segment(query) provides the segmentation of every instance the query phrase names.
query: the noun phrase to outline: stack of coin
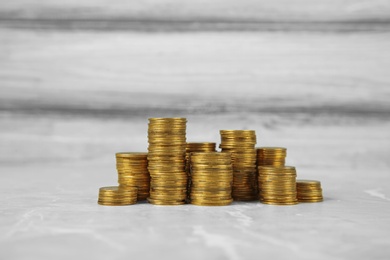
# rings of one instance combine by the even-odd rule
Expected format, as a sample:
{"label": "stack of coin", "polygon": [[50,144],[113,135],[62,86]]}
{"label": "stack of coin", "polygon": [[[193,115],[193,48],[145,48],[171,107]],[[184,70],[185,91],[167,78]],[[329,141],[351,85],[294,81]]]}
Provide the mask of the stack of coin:
{"label": "stack of coin", "polygon": [[231,160],[231,156],[229,153],[211,152],[195,152],[190,155],[191,173],[191,188],[190,199],[192,204],[203,206],[221,206],[230,204],[232,201],[231,192],[232,194],[233,170]]}
{"label": "stack of coin", "polygon": [[216,150],[216,143],[210,142],[188,142],[186,145],[186,155],[185,157],[186,165],[185,167],[188,178],[187,191],[188,195],[188,199],[189,199],[191,184],[190,165],[190,153],[195,152],[215,152]]}
{"label": "stack of coin", "polygon": [[298,180],[296,181],[297,193],[297,197],[299,202],[319,202],[323,201],[323,198],[321,184],[319,181],[313,180]]}
{"label": "stack of coin", "polygon": [[190,153],[195,152],[215,152],[216,150],[216,143],[212,142],[187,142],[186,147],[186,158],[185,156],[186,162],[186,171],[188,172],[190,168]]}
{"label": "stack of coin", "polygon": [[187,120],[184,118],[149,118],[148,133],[148,169],[151,177],[149,202],[156,205],[180,205],[185,203],[187,196],[187,175],[185,171],[186,130],[186,124]]}
{"label": "stack of coin", "polygon": [[255,148],[256,140],[256,135],[254,130],[220,130],[221,140],[220,148],[225,152],[231,153],[233,168],[233,179],[232,196],[234,200],[246,201],[255,200],[258,198],[257,183],[256,158],[256,152]]}
{"label": "stack of coin", "polygon": [[102,187],[99,189],[99,193],[98,204],[103,205],[110,206],[114,206],[131,205],[136,203],[137,201],[137,188],[133,188],[123,189],[117,186],[110,186],[108,187]]}
{"label": "stack of coin", "polygon": [[118,181],[119,185],[122,189],[126,189],[130,188],[137,187],[138,191],[138,200],[145,200],[149,197],[150,183],[150,176],[147,167],[147,153],[137,152],[123,152],[121,153],[116,153],[116,166],[118,174]]}
{"label": "stack of coin", "polygon": [[285,166],[286,148],[280,147],[258,147],[260,148],[256,148],[257,154],[257,165],[260,166],[267,166],[267,165],[276,167]]}
{"label": "stack of coin", "polygon": [[296,171],[295,167],[287,166],[278,167],[266,166],[258,166],[258,174],[259,188],[260,202],[268,204],[285,205],[294,205],[298,203],[297,197],[296,184]]}

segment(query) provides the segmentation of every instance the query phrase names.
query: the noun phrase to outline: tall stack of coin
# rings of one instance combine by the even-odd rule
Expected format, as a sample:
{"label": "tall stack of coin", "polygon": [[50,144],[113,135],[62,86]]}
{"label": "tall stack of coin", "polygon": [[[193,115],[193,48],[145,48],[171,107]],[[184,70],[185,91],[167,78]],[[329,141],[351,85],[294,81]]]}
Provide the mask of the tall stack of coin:
{"label": "tall stack of coin", "polygon": [[185,203],[187,196],[187,176],[185,168],[186,134],[186,118],[149,118],[148,133],[148,169],[151,177],[149,202],[158,205],[180,205]]}
{"label": "tall stack of coin", "polygon": [[190,153],[195,152],[215,152],[216,150],[216,143],[210,142],[188,142],[186,145],[186,155],[185,159],[186,163],[186,167],[185,167],[188,178],[188,182],[187,187],[188,198],[189,198],[191,185],[190,164]]}
{"label": "tall stack of coin", "polygon": [[323,198],[321,184],[319,181],[313,180],[298,180],[296,181],[297,193],[297,197],[299,202],[319,202],[323,201]]}
{"label": "tall stack of coin", "polygon": [[126,189],[130,188],[137,187],[138,191],[138,200],[145,200],[149,197],[150,183],[150,176],[147,167],[147,153],[137,152],[123,152],[121,153],[116,153],[116,166],[118,174],[118,181],[119,185],[122,189]]}
{"label": "tall stack of coin", "polygon": [[296,184],[296,171],[295,167],[287,166],[278,167],[268,166],[258,166],[258,173],[259,189],[260,201],[267,204],[286,205],[293,205],[298,203],[297,197]]}
{"label": "tall stack of coin", "polygon": [[282,147],[258,147],[260,148],[256,148],[257,154],[257,165],[260,166],[268,166],[266,165],[277,167],[284,166],[285,164],[286,152],[287,149]]}
{"label": "tall stack of coin", "polygon": [[191,188],[190,199],[192,204],[203,206],[221,206],[230,204],[232,201],[232,196],[233,168],[231,162],[231,156],[229,153],[211,152],[195,152],[190,155],[191,173]]}
{"label": "tall stack of coin", "polygon": [[136,203],[137,201],[137,188],[133,188],[123,189],[117,186],[110,186],[108,187],[102,187],[99,189],[99,193],[98,204],[103,205],[110,206],[114,206],[131,205]]}
{"label": "tall stack of coin", "polygon": [[255,146],[256,142],[256,135],[254,130],[220,130],[221,140],[220,148],[225,152],[231,153],[233,168],[233,179],[232,196],[234,200],[249,201],[258,199],[257,188],[256,154]]}

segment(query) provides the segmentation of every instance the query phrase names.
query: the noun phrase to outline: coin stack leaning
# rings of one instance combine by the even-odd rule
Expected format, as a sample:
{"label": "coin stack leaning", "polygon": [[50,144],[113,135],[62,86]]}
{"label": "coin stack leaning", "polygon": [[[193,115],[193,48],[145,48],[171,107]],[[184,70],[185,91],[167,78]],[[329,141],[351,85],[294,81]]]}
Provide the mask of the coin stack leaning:
{"label": "coin stack leaning", "polygon": [[233,173],[233,168],[231,162],[231,156],[229,153],[211,152],[193,152],[190,157],[191,171],[191,187],[190,200],[192,204],[202,206],[222,206],[231,204],[233,200],[231,195],[232,191]]}
{"label": "coin stack leaning", "polygon": [[323,198],[321,184],[319,181],[313,180],[298,180],[296,181],[297,193],[297,198],[299,202],[319,202],[323,201]]}
{"label": "coin stack leaning", "polygon": [[150,176],[147,167],[147,153],[137,152],[123,152],[121,153],[116,153],[116,166],[118,174],[118,181],[119,185],[122,189],[126,189],[130,188],[137,187],[138,191],[137,200],[145,200],[149,197],[150,183]]}
{"label": "coin stack leaning", "polygon": [[149,202],[156,205],[180,205],[185,203],[187,196],[187,175],[185,171],[186,130],[186,124],[187,120],[184,118],[149,118],[148,133],[148,169],[151,177]]}
{"label": "coin stack leaning", "polygon": [[111,206],[116,206],[131,205],[136,203],[137,201],[137,188],[133,188],[123,189],[117,186],[110,186],[108,187],[102,187],[99,189],[99,193],[98,204],[102,205]]}
{"label": "coin stack leaning", "polygon": [[260,166],[265,166],[267,165],[277,167],[283,166],[285,165],[286,151],[288,149],[281,147],[258,147],[260,148],[256,148],[257,154],[257,165]]}
{"label": "coin stack leaning", "polygon": [[225,152],[231,153],[233,169],[233,179],[232,196],[234,200],[245,201],[249,201],[258,199],[257,182],[256,159],[256,152],[255,148],[256,140],[256,135],[254,130],[220,130],[221,140],[220,148]]}
{"label": "coin stack leaning", "polygon": [[191,182],[190,167],[190,153],[195,152],[215,152],[216,150],[216,143],[210,142],[187,142],[186,147],[186,154],[185,159],[186,165],[185,167],[188,178],[187,191],[188,197],[188,201],[190,197]]}
{"label": "coin stack leaning", "polygon": [[296,171],[295,167],[287,166],[278,167],[268,166],[258,166],[259,197],[260,202],[267,204],[284,205],[294,205],[298,203],[297,197],[296,184]]}

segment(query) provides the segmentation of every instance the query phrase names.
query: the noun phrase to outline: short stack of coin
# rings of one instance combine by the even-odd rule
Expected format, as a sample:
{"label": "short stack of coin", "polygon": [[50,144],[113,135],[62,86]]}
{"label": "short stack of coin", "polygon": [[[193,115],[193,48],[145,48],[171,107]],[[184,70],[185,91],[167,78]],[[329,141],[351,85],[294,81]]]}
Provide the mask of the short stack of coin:
{"label": "short stack of coin", "polygon": [[323,201],[323,198],[321,184],[319,181],[313,180],[298,180],[296,181],[297,193],[297,197],[299,202],[319,202]]}
{"label": "short stack of coin", "polygon": [[260,148],[256,148],[257,154],[257,165],[260,166],[271,166],[278,167],[283,166],[285,165],[286,151],[288,149],[281,147],[258,147]]}
{"label": "short stack of coin", "polygon": [[256,157],[256,152],[255,148],[256,140],[256,135],[254,130],[220,130],[221,140],[220,148],[221,148],[223,152],[231,153],[233,168],[233,179],[232,196],[234,200],[245,201],[249,201],[258,199],[257,184]]}
{"label": "short stack of coin", "polygon": [[123,152],[121,153],[116,153],[116,166],[118,174],[118,181],[119,185],[122,189],[126,189],[130,188],[137,187],[138,191],[138,200],[145,200],[149,197],[150,183],[150,176],[147,167],[147,153],[137,152]]}
{"label": "short stack of coin", "polygon": [[137,188],[133,188],[123,189],[117,186],[111,186],[107,187],[102,187],[99,189],[99,193],[98,204],[108,206],[116,206],[131,205],[136,203],[137,201]]}
{"label": "short stack of coin", "polygon": [[297,176],[295,167],[287,166],[278,167],[268,166],[258,166],[259,195],[260,202],[267,204],[284,205],[294,205],[298,203],[297,197],[296,182],[296,176]]}
{"label": "short stack of coin", "polygon": [[192,204],[203,206],[218,206],[229,205],[233,200],[231,195],[232,191],[233,173],[233,168],[231,162],[231,156],[229,153],[211,152],[195,152],[190,155],[191,173],[191,180],[192,178],[191,187],[190,200]]}
{"label": "short stack of coin", "polygon": [[215,152],[216,150],[216,143],[210,142],[187,142],[186,147],[186,155],[185,157],[186,165],[185,167],[188,178],[187,191],[188,195],[188,199],[189,199],[191,186],[190,164],[190,153],[195,152]]}
{"label": "short stack of coin", "polygon": [[184,204],[187,198],[187,175],[185,171],[186,132],[186,124],[187,120],[184,118],[149,118],[148,133],[148,169],[151,177],[149,202],[156,205],[179,205]]}

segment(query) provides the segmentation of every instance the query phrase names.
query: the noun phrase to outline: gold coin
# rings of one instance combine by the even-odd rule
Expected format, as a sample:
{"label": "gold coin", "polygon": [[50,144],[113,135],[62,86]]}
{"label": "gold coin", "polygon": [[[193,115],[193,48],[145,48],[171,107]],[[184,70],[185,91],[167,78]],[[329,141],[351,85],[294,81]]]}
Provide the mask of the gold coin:
{"label": "gold coin", "polygon": [[220,165],[202,164],[192,164],[191,166],[191,170],[196,171],[203,171],[208,169],[211,170],[222,170],[222,171],[226,170],[232,172],[233,170],[233,169],[232,165]]}
{"label": "gold coin", "polygon": [[147,155],[147,153],[145,152],[118,152],[117,154],[116,152],[116,157],[121,158],[128,158],[141,159],[145,159]]}
{"label": "gold coin", "polygon": [[260,151],[279,151],[284,152],[288,149],[284,147],[258,147],[255,149],[258,149]]}
{"label": "gold coin", "polygon": [[104,206],[123,206],[136,204],[137,200],[131,200],[133,201],[119,202],[110,202],[102,201],[98,201],[98,204]]}
{"label": "gold coin", "polygon": [[106,187],[102,187],[99,189],[99,193],[98,204],[103,205],[108,205],[112,206],[121,205],[128,205],[135,204],[137,200],[137,188],[127,189],[123,189],[117,186],[110,186]]}
{"label": "gold coin", "polygon": [[254,142],[253,144],[251,143],[247,144],[239,143],[232,144],[222,143],[224,144],[220,144],[219,147],[220,148],[223,150],[221,151],[225,153],[230,152],[236,152],[242,150],[246,150],[253,149],[254,147]]}
{"label": "gold coin", "polygon": [[158,117],[154,118],[149,118],[147,119],[151,122],[187,122],[187,119],[182,117],[169,117],[171,118],[163,117]]}
{"label": "gold coin", "polygon": [[323,198],[315,199],[304,199],[298,198],[298,201],[303,203],[307,203],[322,202],[323,200]]}
{"label": "gold coin", "polygon": [[286,206],[290,205],[294,205],[298,204],[298,201],[286,202],[281,202],[265,201],[260,201],[265,204],[276,205],[282,205],[280,206],[286,205]]}
{"label": "gold coin", "polygon": [[207,158],[205,159],[211,158],[216,159],[220,158],[222,159],[226,158],[230,158],[230,155],[228,153],[216,152],[192,152],[191,155],[191,157],[195,159],[198,158]]}
{"label": "gold coin", "polygon": [[147,136],[160,135],[179,135],[186,136],[186,129],[184,128],[179,128],[175,129],[167,127],[165,128],[150,128],[150,126],[147,134],[149,135]]}
{"label": "gold coin", "polygon": [[124,194],[130,192],[136,192],[137,190],[135,189],[131,190],[127,190],[125,191],[121,189],[117,186],[108,186],[106,187],[101,187],[99,190],[99,192],[107,194],[122,194],[122,193]]}
{"label": "gold coin", "polygon": [[216,143],[204,142],[203,143],[187,142],[186,147],[187,152],[214,152],[216,148]]}
{"label": "gold coin", "polygon": [[181,205],[185,204],[185,200],[171,200],[157,199],[147,198],[147,201],[152,204],[157,205]]}
{"label": "gold coin", "polygon": [[148,139],[177,139],[181,140],[184,138],[186,138],[186,133],[182,132],[166,133],[167,132],[160,133],[162,132],[151,132],[147,134]]}
{"label": "gold coin", "polygon": [[179,200],[186,199],[187,195],[187,192],[168,192],[154,191],[150,191],[150,195],[149,197],[153,199],[172,199]]}
{"label": "gold coin", "polygon": [[247,135],[248,134],[252,135],[255,134],[255,130],[220,130],[220,134],[222,135],[223,134],[235,134],[233,135],[239,134],[243,134]]}
{"label": "gold coin", "polygon": [[184,151],[185,149],[184,145],[185,141],[185,137],[184,136],[184,141],[179,139],[168,138],[160,139],[148,139],[149,147],[154,146],[176,146],[180,145],[180,146]]}
{"label": "gold coin", "polygon": [[297,197],[299,202],[319,202],[323,201],[322,191],[321,184],[319,181],[313,180],[297,180],[296,184],[297,192]]}
{"label": "gold coin", "polygon": [[308,180],[298,179],[297,181],[297,185],[307,186],[308,185],[320,186],[322,184],[318,181],[314,180]]}
{"label": "gold coin", "polygon": [[191,198],[191,204],[201,206],[223,206],[230,205],[233,201],[232,199],[226,200],[209,201],[201,200],[192,200]]}
{"label": "gold coin", "polygon": [[279,162],[274,161],[270,162],[265,162],[259,161],[258,164],[260,166],[272,166],[277,167],[284,166],[285,164],[284,160],[283,162],[281,162],[277,161]]}

